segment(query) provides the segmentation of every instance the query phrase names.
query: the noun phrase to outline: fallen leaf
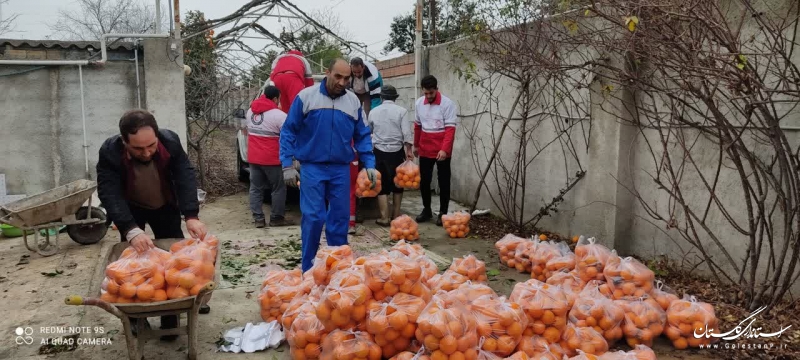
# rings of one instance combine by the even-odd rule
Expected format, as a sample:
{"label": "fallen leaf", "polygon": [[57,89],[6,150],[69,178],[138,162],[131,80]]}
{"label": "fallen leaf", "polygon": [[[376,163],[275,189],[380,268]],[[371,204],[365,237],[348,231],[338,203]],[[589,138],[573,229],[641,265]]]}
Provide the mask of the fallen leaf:
{"label": "fallen leaf", "polygon": [[639,18],[636,16],[632,16],[630,17],[626,17],[625,20],[625,24],[627,25],[628,29],[630,32],[634,32],[636,29],[639,23]]}
{"label": "fallen leaf", "polygon": [[500,271],[496,269],[491,269],[487,271],[487,276],[496,276],[500,275]]}

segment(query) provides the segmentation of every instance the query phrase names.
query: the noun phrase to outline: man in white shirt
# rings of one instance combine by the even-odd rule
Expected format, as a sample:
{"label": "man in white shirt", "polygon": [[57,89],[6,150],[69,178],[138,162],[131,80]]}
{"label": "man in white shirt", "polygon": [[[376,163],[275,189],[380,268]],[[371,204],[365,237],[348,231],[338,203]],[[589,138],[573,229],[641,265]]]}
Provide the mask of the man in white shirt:
{"label": "man in white shirt", "polygon": [[[412,152],[413,134],[408,110],[398,105],[394,102],[399,96],[395,88],[390,85],[384,85],[380,94],[383,101],[381,106],[375,108],[369,115],[368,120],[372,130],[372,137],[376,162],[376,167],[384,180],[381,191],[377,197],[381,216],[375,223],[382,226],[388,226],[391,220],[400,215],[403,189],[396,187],[393,181],[397,168],[407,159],[414,159]],[[389,214],[388,195],[393,193],[393,212]]]}

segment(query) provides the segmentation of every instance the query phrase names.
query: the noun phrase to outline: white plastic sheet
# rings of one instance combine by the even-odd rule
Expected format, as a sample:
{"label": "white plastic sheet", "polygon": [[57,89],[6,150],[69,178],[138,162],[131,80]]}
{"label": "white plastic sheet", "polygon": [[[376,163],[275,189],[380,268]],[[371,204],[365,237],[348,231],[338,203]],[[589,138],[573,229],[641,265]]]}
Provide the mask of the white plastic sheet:
{"label": "white plastic sheet", "polygon": [[247,353],[251,353],[264,350],[270,348],[277,348],[286,337],[277,321],[267,322],[261,322],[257,324],[248,323],[243,327],[237,327],[229,330],[223,334],[223,339],[231,345],[221,345],[219,351],[237,353],[242,352]]}

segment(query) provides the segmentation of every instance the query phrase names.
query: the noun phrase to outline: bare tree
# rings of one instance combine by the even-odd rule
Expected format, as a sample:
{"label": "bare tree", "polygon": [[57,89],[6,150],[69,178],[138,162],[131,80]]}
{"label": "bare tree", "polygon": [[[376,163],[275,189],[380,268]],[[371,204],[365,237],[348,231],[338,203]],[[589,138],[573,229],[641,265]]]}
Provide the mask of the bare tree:
{"label": "bare tree", "polygon": [[[49,26],[55,37],[65,40],[82,40],[86,41],[99,39],[103,33],[147,33],[155,30],[156,16],[155,6],[148,4],[143,0],[77,0],[77,5],[58,9],[59,19],[56,23]],[[167,28],[170,20],[166,14],[167,8],[162,4],[161,19],[162,29]]]}
{"label": "bare tree", "polygon": [[[13,14],[9,16],[5,17],[4,16],[1,10],[0,13],[0,35],[14,31],[14,23],[19,14]],[[0,10],[4,4],[8,3],[9,0],[0,0]]]}

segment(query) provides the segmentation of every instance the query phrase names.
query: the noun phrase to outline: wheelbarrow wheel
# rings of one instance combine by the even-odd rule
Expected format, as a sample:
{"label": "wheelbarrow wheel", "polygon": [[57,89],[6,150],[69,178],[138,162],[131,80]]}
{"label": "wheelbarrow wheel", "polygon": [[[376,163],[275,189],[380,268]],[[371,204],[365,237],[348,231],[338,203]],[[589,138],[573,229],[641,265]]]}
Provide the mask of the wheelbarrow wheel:
{"label": "wheelbarrow wheel", "polygon": [[[105,214],[99,209],[92,206],[91,211],[90,218],[102,220],[95,224],[83,225],[68,225],[67,230],[68,234],[71,239],[76,242],[83,245],[90,245],[99,242],[106,234],[108,230]],[[82,220],[87,218],[88,207],[81,207],[76,213],[76,218]]]}

